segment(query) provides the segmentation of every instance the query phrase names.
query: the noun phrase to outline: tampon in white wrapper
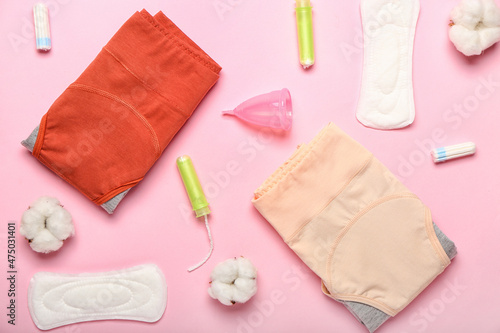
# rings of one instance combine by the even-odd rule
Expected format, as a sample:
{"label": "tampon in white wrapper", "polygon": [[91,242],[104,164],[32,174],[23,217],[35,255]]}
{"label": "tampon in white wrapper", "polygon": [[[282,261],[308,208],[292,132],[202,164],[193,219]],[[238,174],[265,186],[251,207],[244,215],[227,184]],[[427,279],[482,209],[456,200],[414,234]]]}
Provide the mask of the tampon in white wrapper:
{"label": "tampon in white wrapper", "polygon": [[48,9],[46,5],[42,3],[38,3],[33,6],[34,21],[36,42],[36,46],[37,50],[48,51],[51,49],[51,41],[49,21],[49,16]]}
{"label": "tampon in white wrapper", "polygon": [[439,148],[433,149],[431,154],[435,163],[444,162],[453,159],[466,156],[473,155],[476,151],[476,145],[472,142],[468,142],[460,144]]}

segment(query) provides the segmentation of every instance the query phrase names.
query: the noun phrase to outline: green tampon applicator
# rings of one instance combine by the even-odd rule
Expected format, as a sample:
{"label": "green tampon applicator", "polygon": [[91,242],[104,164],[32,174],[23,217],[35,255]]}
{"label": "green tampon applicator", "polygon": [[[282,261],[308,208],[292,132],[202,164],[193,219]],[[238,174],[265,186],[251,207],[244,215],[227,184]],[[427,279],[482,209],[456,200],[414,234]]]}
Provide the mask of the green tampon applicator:
{"label": "green tampon applicator", "polygon": [[315,63],[314,44],[313,34],[312,13],[312,8],[310,0],[295,0],[296,8],[296,19],[298,42],[299,49],[300,63],[305,70],[310,67]]}
{"label": "green tampon applicator", "polygon": [[186,155],[182,155],[184,156],[178,157],[176,162],[187,193],[193,209],[197,217],[204,217],[207,230],[210,242],[210,250],[207,256],[198,264],[188,268],[189,272],[193,271],[202,266],[210,257],[213,251],[213,242],[208,222],[208,215],[210,212],[208,201],[207,201],[190,157]]}

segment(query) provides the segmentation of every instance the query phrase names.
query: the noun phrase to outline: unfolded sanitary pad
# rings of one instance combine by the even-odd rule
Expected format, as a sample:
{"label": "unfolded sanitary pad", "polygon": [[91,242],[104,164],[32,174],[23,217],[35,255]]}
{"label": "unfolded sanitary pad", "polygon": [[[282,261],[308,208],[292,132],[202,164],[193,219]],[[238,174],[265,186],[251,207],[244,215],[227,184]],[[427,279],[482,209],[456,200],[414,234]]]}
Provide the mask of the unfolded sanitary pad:
{"label": "unfolded sanitary pad", "polygon": [[361,11],[364,39],[364,63],[361,92],[356,115],[358,120],[365,126],[377,129],[394,129],[406,127],[414,121],[415,113],[412,79],[412,59],[414,35],[420,7],[418,0],[361,0]]}
{"label": "unfolded sanitary pad", "polygon": [[165,311],[167,298],[167,287],[164,276],[158,267],[152,263],[122,270],[102,273],[63,274],[44,272],[35,273],[30,282],[28,293],[28,305],[33,321],[39,329],[46,330],[65,325],[81,322],[111,319],[120,319],[150,322],[158,321]]}

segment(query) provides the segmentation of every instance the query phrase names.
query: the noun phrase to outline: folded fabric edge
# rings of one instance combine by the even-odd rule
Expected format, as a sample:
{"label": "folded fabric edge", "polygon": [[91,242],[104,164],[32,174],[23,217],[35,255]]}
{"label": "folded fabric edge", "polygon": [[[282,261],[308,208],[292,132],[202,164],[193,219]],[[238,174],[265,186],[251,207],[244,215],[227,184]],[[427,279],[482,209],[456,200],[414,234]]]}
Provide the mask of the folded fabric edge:
{"label": "folded fabric edge", "polygon": [[161,11],[152,16],[147,10],[143,9],[138,13],[147,21],[169,39],[174,39],[177,46],[186,51],[194,58],[199,61],[216,74],[219,74],[222,68],[217,62],[213,59],[197,44],[187,35],[171,20]]}
{"label": "folded fabric edge", "polygon": [[22,141],[21,144],[26,148],[32,153],[35,145],[36,139],[38,135],[39,129],[39,124],[31,133],[28,137],[28,138]]}
{"label": "folded fabric edge", "polygon": [[[128,190],[123,191],[101,205],[99,206],[102,208],[109,214],[113,214],[114,210],[116,209],[118,205],[125,196],[131,189],[126,189]],[[35,145],[39,130],[39,126],[37,126],[26,139],[21,142],[22,145],[32,153]]]}
{"label": "folded fabric edge", "polygon": [[107,213],[112,214],[118,205],[125,196],[130,190],[131,189],[126,189],[128,190],[123,191],[101,205],[100,205]]}

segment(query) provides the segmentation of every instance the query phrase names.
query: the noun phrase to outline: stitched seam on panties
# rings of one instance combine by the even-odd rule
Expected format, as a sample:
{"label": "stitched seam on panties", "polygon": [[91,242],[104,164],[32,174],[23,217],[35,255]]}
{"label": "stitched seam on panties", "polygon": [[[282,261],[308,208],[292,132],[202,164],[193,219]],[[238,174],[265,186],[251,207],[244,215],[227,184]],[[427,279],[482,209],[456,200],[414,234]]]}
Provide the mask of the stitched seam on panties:
{"label": "stitched seam on panties", "polygon": [[[90,195],[79,186],[74,183],[68,178],[65,175],[58,171],[56,167],[50,162],[48,161],[41,155],[37,157],[40,162],[41,162],[61,178],[78,190],[88,198],[94,203],[101,198],[106,195],[106,194],[100,197],[96,198],[91,197]],[[128,184],[134,182],[138,183],[141,180],[134,180],[126,184]]]}
{"label": "stitched seam on panties", "polygon": [[444,267],[443,267],[438,274],[422,285],[422,287],[417,290],[414,294],[415,295],[410,296],[407,302],[403,304],[400,308],[397,309],[397,312],[399,312],[403,309],[415,299],[423,290],[429,286],[436,277],[444,271]]}
{"label": "stitched seam on panties", "polygon": [[[133,187],[143,180],[143,178],[144,177],[140,178],[116,187],[105,194],[95,199],[94,201],[96,204],[101,205],[110,200],[117,195]],[[117,192],[119,193],[114,193]]]}
{"label": "stitched seam on panties", "polygon": [[39,132],[38,132],[33,149],[32,154],[34,156],[37,158],[40,156],[43,146],[45,138],[45,135],[47,123],[47,114],[45,114],[42,118],[39,128]]}
{"label": "stitched seam on panties", "polygon": [[372,306],[389,315],[394,316],[397,312],[397,311],[383,303],[375,300],[373,300],[364,296],[347,294],[332,294],[328,289],[323,281],[321,281],[322,290],[325,295],[337,301],[353,301]]}
{"label": "stitched seam on panties", "polygon": [[[288,174],[292,172],[298,164],[300,164],[309,152],[308,148],[300,144],[293,153],[289,159],[288,159],[273,172],[255,192],[254,199],[255,200],[259,199],[272,190],[276,186],[286,178]],[[302,147],[307,151],[301,151]]]}
{"label": "stitched seam on panties", "polygon": [[327,272],[327,278],[328,286],[332,287],[332,273],[329,269],[332,265],[333,258],[338,245],[344,237],[356,222],[367,213],[376,207],[380,205],[389,201],[406,198],[415,199],[419,200],[416,195],[412,193],[403,193],[401,194],[395,194],[383,197],[373,202],[367,206],[361,211],[356,214],[342,230],[336,238],[329,253],[325,271]]}
{"label": "stitched seam on panties", "polygon": [[47,161],[42,155],[38,156],[38,159],[51,170],[68,183],[77,189],[88,198],[92,201],[94,201],[94,199],[85,191],[84,191],[78,186],[65,176],[65,175],[58,171],[56,167],[51,162]]}
{"label": "stitched seam on panties", "polygon": [[156,133],[151,125],[144,116],[137,111],[134,107],[118,97],[118,96],[114,95],[103,90],[92,87],[86,85],[73,83],[68,88],[72,88],[81,90],[97,94],[120,103],[121,104],[131,110],[134,115],[139,118],[139,119],[149,131],[154,147],[156,151],[156,160],[161,155],[161,151],[158,139]]}
{"label": "stitched seam on panties", "polygon": [[446,267],[450,262],[450,260],[442,247],[442,246],[436,236],[434,229],[432,225],[432,219],[430,215],[430,212],[428,208],[426,208],[425,217],[425,225],[427,236],[430,241],[434,251],[435,251],[437,255],[441,260],[442,264]]}
{"label": "stitched seam on panties", "polygon": [[[431,243],[431,245],[439,258],[442,260],[443,265],[441,268],[439,273],[432,278],[420,288],[411,296],[409,297],[408,301],[401,306],[397,311],[399,312],[409,304],[430,284],[437,276],[443,272],[446,267],[450,264],[450,260],[442,248],[435,234],[434,229],[432,225],[432,220],[430,215],[430,211],[426,206],[425,211],[425,224],[426,232],[427,236]],[[441,252],[437,249],[441,249],[442,253]],[[439,244],[435,244],[436,241]],[[434,237],[431,236],[434,235]]]}
{"label": "stitched seam on panties", "polygon": [[415,299],[423,290],[428,287],[436,277],[443,272],[446,266],[442,267],[441,268],[438,274],[437,274],[421,286],[413,295],[409,297],[408,301],[402,305],[399,309],[397,309],[398,312],[402,310],[403,309]]}
{"label": "stitched seam on panties", "polygon": [[[201,57],[201,56],[193,52],[179,41],[176,36],[170,33],[162,26],[156,22],[155,22],[153,18],[141,12],[141,16],[149,22],[152,26],[156,28],[167,38],[167,42],[172,41],[175,47],[179,48],[184,51],[188,53],[192,58],[214,72],[217,72],[218,68],[217,67]],[[188,38],[190,37],[185,36]],[[200,51],[203,52],[205,51]]]}
{"label": "stitched seam on panties", "polygon": [[110,50],[103,46],[103,50],[107,52],[110,55],[127,71],[135,78],[145,86],[165,100],[174,107],[182,114],[186,113],[188,111],[183,111],[183,109],[176,103],[172,100],[168,98],[155,89],[149,85],[144,81],[130,69],[121,61]]}
{"label": "stitched seam on panties", "polygon": [[[295,155],[294,154],[282,165],[265,181],[263,185],[255,191],[259,194],[257,198],[263,197],[266,193],[270,191],[277,185],[297,167],[310,153],[315,145],[325,136],[327,132],[326,129],[331,125],[328,125],[319,133],[317,137],[307,144],[306,151],[304,152],[294,160]],[[278,171],[280,171],[278,175]]]}
{"label": "stitched seam on panties", "polygon": [[332,298],[337,299],[335,300],[350,301],[358,302],[360,303],[370,305],[391,316],[395,316],[399,311],[394,309],[383,303],[379,301],[374,300],[364,296],[347,294],[332,294]]}
{"label": "stitched seam on panties", "polygon": [[327,203],[324,207],[320,209],[318,213],[314,214],[314,217],[310,220],[303,223],[291,236],[287,238],[286,242],[290,241],[311,222],[316,217],[322,213],[331,203],[333,201],[345,190],[345,188],[355,181],[359,180],[359,176],[362,171],[365,170],[374,158],[371,154],[363,164],[359,170],[355,172],[335,194]]}

